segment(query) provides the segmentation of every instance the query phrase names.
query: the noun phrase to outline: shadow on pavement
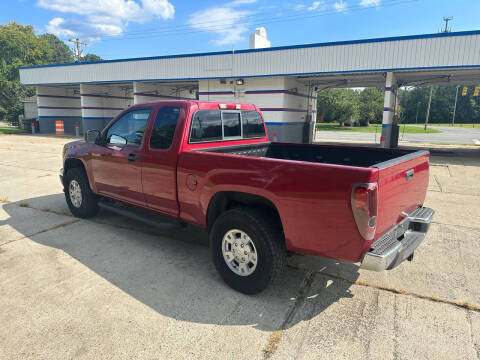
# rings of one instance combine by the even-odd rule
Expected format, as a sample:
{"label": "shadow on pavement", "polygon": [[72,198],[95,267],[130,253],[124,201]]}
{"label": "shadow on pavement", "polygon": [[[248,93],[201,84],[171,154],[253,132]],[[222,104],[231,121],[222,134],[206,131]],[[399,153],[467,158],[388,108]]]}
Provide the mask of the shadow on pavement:
{"label": "shadow on pavement", "polygon": [[[315,317],[332,304],[343,298],[352,296],[349,289],[352,283],[326,276],[321,273],[338,274],[353,281],[359,277],[357,265],[310,257],[294,255],[289,262],[295,266],[307,259],[308,266],[303,269],[291,266],[287,268],[281,281],[255,296],[247,296],[230,289],[218,275],[211,261],[208,245],[208,235],[205,230],[192,226],[179,230],[165,231],[154,229],[136,221],[103,211],[92,220],[83,220],[64,226],[55,226],[53,222],[64,223],[73,219],[56,214],[65,213],[66,206],[63,194],[55,194],[2,205],[10,217],[0,222],[0,226],[9,225],[21,234],[42,245],[61,249],[97,274],[123,291],[162,315],[178,320],[196,323],[226,325],[250,325],[261,330],[270,331],[292,326],[301,321]],[[300,316],[292,317],[291,310],[296,307],[295,300],[311,309]],[[39,225],[33,230],[29,220],[33,215],[39,223],[44,215],[43,228]],[[312,276],[313,271],[315,279],[306,289],[301,287],[306,276]],[[295,320],[286,321],[286,313]],[[299,293],[302,300],[298,301]]]}

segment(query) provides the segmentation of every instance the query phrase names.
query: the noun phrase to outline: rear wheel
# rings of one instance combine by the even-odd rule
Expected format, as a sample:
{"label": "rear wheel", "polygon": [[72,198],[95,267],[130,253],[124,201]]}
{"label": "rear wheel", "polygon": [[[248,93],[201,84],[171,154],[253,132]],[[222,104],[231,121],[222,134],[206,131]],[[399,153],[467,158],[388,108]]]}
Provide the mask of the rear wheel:
{"label": "rear wheel", "polygon": [[86,218],[94,216],[98,213],[98,200],[96,195],[91,191],[87,176],[86,175],[84,170],[79,168],[72,168],[66,173],[64,182],[65,186],[65,197],[70,210],[75,217]]}
{"label": "rear wheel", "polygon": [[278,278],[285,268],[286,258],[286,251],[285,244],[280,226],[268,213],[252,208],[245,207],[226,211],[218,217],[213,226],[210,236],[213,261],[217,270],[227,284],[236,290],[246,294],[254,294],[261,291]]}

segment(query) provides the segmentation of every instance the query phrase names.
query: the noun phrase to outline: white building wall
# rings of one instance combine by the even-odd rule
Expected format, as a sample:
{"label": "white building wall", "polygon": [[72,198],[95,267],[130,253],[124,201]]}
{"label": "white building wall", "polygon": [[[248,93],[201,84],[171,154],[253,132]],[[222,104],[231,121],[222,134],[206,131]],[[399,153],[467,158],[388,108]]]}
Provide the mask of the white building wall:
{"label": "white building wall", "polygon": [[37,98],[38,116],[40,124],[40,133],[55,133],[55,121],[60,120],[64,122],[64,128],[66,133],[75,133],[75,124],[81,126],[81,113],[80,96],[75,91],[75,87],[59,87],[37,86]]}

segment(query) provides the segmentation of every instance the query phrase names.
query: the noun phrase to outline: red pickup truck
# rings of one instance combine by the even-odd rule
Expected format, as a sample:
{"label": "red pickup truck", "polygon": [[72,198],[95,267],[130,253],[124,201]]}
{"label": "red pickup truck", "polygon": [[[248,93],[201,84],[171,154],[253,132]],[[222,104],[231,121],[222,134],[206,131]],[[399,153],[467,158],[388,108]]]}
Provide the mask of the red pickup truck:
{"label": "red pickup truck", "polygon": [[189,223],[209,229],[213,261],[222,278],[233,288],[244,293],[253,294],[261,291],[283,271],[288,253],[304,253],[351,262],[361,262],[361,267],[377,271],[392,269],[406,259],[411,260],[414,251],[426,236],[434,210],[423,207],[429,176],[429,153],[425,151],[311,144],[277,143],[269,141],[262,115],[256,105],[182,100],[145,103],[129,107],[109,123],[103,131],[88,130],[83,141],[70,142],[64,146],[61,179],[69,208],[74,215],[83,218],[94,216],[101,207],[164,228],[177,228]]}

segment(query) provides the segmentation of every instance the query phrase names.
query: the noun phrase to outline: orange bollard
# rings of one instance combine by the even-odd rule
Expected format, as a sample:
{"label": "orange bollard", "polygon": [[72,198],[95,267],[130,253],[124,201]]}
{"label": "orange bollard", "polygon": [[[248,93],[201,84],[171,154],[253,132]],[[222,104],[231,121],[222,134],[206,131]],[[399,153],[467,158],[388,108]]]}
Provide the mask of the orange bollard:
{"label": "orange bollard", "polygon": [[59,120],[58,120],[56,122],[55,120],[56,135],[64,135],[64,126],[63,121]]}

